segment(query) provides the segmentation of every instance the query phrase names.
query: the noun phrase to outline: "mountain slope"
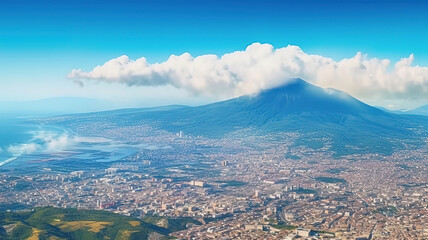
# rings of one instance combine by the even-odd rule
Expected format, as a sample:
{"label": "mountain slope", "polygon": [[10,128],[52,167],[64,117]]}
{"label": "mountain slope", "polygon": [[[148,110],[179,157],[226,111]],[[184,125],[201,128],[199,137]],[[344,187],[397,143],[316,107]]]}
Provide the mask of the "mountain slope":
{"label": "mountain slope", "polygon": [[198,107],[188,108],[161,112],[141,113],[139,117],[155,120],[160,120],[162,127],[171,130],[184,130],[196,135],[218,136],[242,128],[255,127],[264,129],[268,131],[279,130],[304,129],[316,129],[323,125],[335,124],[339,127],[350,127],[351,123],[376,126],[380,130],[388,130],[392,128],[399,127],[400,123],[395,121],[397,116],[367,105],[344,93],[336,90],[319,88],[300,79],[294,79],[291,83],[272,89],[263,91],[255,96],[246,96]]}
{"label": "mountain slope", "polygon": [[308,83],[300,79],[292,79],[288,84],[264,91],[252,96],[243,96],[225,101],[197,107],[183,107],[144,109],[120,110],[79,116],[88,120],[101,119],[108,119],[118,126],[133,123],[147,123],[157,128],[173,132],[183,131],[186,135],[201,136],[212,138],[221,138],[234,133],[239,130],[245,130],[247,134],[263,136],[284,132],[293,132],[298,133],[300,137],[295,140],[297,144],[322,147],[326,145],[328,141],[333,151],[343,154],[349,153],[366,152],[390,153],[394,147],[407,145],[411,142],[419,142],[428,124],[428,118],[408,115],[400,115],[389,113],[363,103],[343,92],[332,89],[323,89]]}
{"label": "mountain slope", "polygon": [[[337,152],[347,153],[349,149],[365,149],[384,153],[390,152],[394,144],[400,144],[407,139],[411,141],[414,134],[409,128],[414,127],[414,122],[407,117],[385,112],[361,102],[345,93],[336,90],[319,88],[300,79],[294,79],[287,84],[276,88],[263,91],[253,96],[244,96],[226,101],[220,102],[198,107],[146,114],[140,114],[140,118],[158,121],[161,128],[174,132],[182,130],[187,134],[207,136],[216,138],[240,129],[253,128],[264,133],[271,133],[289,131],[299,132],[302,137],[299,141],[303,144],[316,145],[320,146],[325,143],[314,143],[314,139],[327,137],[332,141],[333,149]],[[401,141],[391,141],[392,137]]]}

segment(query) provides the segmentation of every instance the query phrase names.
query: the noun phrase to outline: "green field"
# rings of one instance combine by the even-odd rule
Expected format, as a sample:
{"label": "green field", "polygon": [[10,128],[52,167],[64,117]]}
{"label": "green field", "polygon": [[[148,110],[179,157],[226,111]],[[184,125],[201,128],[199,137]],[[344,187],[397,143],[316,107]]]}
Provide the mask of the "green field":
{"label": "green field", "polygon": [[312,189],[298,188],[299,189],[295,189],[291,191],[294,192],[298,194],[316,194],[316,191]]}
{"label": "green field", "polygon": [[222,183],[221,187],[230,187],[228,186],[233,187],[238,187],[247,185],[248,183],[240,181],[232,180],[230,181],[215,181],[218,183]]}
{"label": "green field", "polygon": [[[156,218],[157,221],[153,221],[153,218],[140,219],[116,214],[104,211],[90,210],[64,209],[60,208],[47,207],[45,208],[37,208],[31,211],[11,212],[0,213],[0,239],[9,240],[20,240],[27,239],[31,240],[44,239],[65,239],[76,240],[109,239],[114,240],[143,239],[147,239],[150,234],[155,233],[163,239],[169,239],[169,233],[179,230],[185,229],[188,223],[201,224],[193,219],[178,219]],[[163,227],[156,223],[162,221],[168,222]]]}
{"label": "green field", "polygon": [[316,177],[315,180],[326,183],[344,183],[348,182],[346,180],[341,178],[325,177]]}
{"label": "green field", "polygon": [[269,225],[277,229],[286,230],[293,230],[297,228],[298,226],[283,224],[273,224]]}

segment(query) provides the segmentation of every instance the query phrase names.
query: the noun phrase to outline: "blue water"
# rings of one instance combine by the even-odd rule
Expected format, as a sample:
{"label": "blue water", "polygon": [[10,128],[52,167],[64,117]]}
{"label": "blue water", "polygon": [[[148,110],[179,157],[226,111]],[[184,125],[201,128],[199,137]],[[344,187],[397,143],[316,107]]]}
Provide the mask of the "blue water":
{"label": "blue water", "polygon": [[[39,125],[30,119],[18,118],[7,118],[0,116],[0,169],[29,169],[34,172],[38,169],[50,168],[60,170],[77,170],[92,169],[98,166],[105,167],[111,162],[117,161],[142,149],[150,149],[151,145],[147,146],[143,145],[130,145],[115,141],[110,139],[106,139],[100,142],[89,142],[74,140],[77,137],[83,137],[90,138],[90,136],[77,136],[69,130],[56,126]],[[54,139],[58,139],[64,136],[70,140],[68,144],[50,151],[45,141],[34,136],[40,136],[41,131],[46,134],[50,134]],[[37,145],[36,150],[25,153],[16,150],[16,146],[31,145]],[[10,147],[15,145],[15,149]]]}
{"label": "blue water", "polygon": [[[120,144],[116,146],[117,142],[102,142],[98,143],[84,142],[74,142],[52,151],[47,151],[47,146],[44,140],[34,137],[42,132],[51,136],[55,139],[66,135],[70,140],[77,136],[69,130],[56,126],[39,125],[30,119],[18,118],[7,118],[0,116],[0,170],[11,169],[30,170],[33,172],[45,167],[64,170],[82,170],[92,168],[112,162],[117,161],[135,152],[137,147],[128,146]],[[16,146],[30,145],[32,144],[36,145],[36,150],[24,153],[16,150]]]}
{"label": "blue water", "polygon": [[5,165],[9,165],[13,164],[13,157],[19,157],[24,155],[18,155],[12,153],[9,149],[12,146],[18,146],[22,144],[30,143],[34,137],[34,133],[38,131],[47,131],[57,133],[59,134],[64,132],[65,130],[60,128],[40,125],[30,119],[25,118],[11,117],[7,117],[1,116],[0,119],[0,168]]}
{"label": "blue water", "polygon": [[40,127],[30,122],[26,119],[20,118],[10,118],[0,117],[0,162],[12,157],[12,154],[8,152],[8,148],[12,145],[22,144],[28,142],[32,137],[31,131],[37,131]]}

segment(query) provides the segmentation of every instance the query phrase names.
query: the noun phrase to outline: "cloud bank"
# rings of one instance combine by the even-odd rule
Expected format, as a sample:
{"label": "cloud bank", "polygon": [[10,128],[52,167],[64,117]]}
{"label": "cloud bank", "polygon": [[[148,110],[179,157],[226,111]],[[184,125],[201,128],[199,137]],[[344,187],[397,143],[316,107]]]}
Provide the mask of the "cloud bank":
{"label": "cloud bank", "polygon": [[48,131],[35,131],[37,132],[32,132],[33,136],[31,140],[27,143],[20,144],[14,145],[10,145],[7,149],[8,152],[14,156],[21,156],[27,154],[31,154],[36,152],[49,153],[54,153],[63,151],[72,146],[74,146],[80,143],[102,143],[110,141],[104,138],[94,137],[88,137],[70,136],[66,133],[59,134],[59,133]]}
{"label": "cloud bank", "polygon": [[285,83],[290,78],[301,78],[320,86],[334,88],[345,91],[357,97],[364,98],[413,99],[428,99],[428,67],[412,66],[414,58],[413,54],[394,63],[387,59],[370,58],[366,55],[359,53],[352,57],[337,61],[324,56],[307,54],[297,46],[289,46],[275,49],[271,44],[254,43],[242,51],[237,51],[220,56],[212,55],[203,55],[193,58],[188,52],[179,56],[171,55],[166,62],[149,64],[144,57],[133,61],[124,55],[111,60],[87,72],[80,69],[73,69],[67,76],[75,81],[90,80],[121,83],[131,86],[156,86],[169,85],[195,93],[210,96],[233,97],[245,94],[250,94]]}

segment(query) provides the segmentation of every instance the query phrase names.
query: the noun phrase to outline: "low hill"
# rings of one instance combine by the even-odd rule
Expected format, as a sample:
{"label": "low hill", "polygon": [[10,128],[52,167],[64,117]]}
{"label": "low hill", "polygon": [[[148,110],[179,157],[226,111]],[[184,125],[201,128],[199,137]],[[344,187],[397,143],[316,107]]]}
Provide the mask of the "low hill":
{"label": "low hill", "polygon": [[28,211],[4,213],[0,213],[0,239],[9,240],[18,240],[27,239],[31,240],[44,239],[90,240],[101,239],[115,239],[119,240],[138,239],[147,239],[151,234],[155,234],[159,239],[169,239],[168,234],[172,232],[184,229],[187,223],[200,224],[192,219],[163,219],[164,221],[177,223],[170,230],[167,226],[163,227],[149,223],[151,221],[116,214],[104,211],[90,210],[64,209],[60,208],[47,207],[45,208],[37,208],[32,211]]}

